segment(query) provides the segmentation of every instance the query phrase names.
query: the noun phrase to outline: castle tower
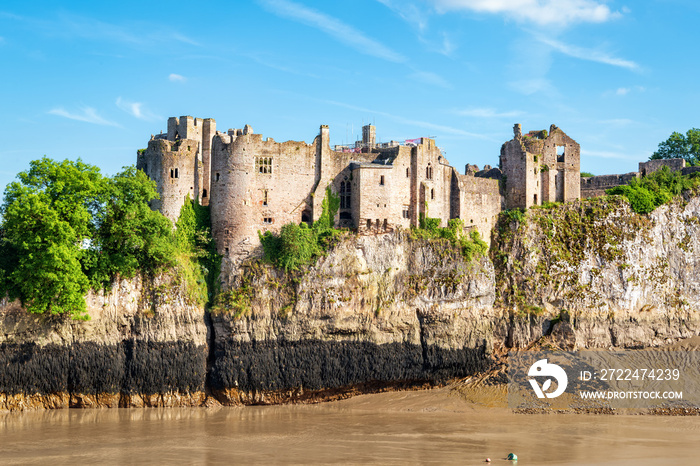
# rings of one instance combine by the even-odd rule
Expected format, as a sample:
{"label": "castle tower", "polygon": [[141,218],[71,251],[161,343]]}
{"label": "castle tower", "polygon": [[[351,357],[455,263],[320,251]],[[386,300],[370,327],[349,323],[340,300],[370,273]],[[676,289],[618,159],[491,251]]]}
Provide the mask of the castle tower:
{"label": "castle tower", "polygon": [[366,125],[362,127],[362,139],[363,147],[369,148],[369,151],[373,150],[376,145],[376,127],[373,125]]}
{"label": "castle tower", "polygon": [[160,198],[152,201],[152,206],[174,222],[178,219],[181,208],[187,196],[193,199],[198,198],[203,205],[208,205],[210,193],[210,171],[212,140],[216,132],[216,124],[214,119],[203,120],[189,116],[181,116],[180,118],[172,117],[168,119],[168,132],[152,138],[149,142],[146,150],[138,152],[137,169],[143,170],[156,183]]}
{"label": "castle tower", "polygon": [[580,145],[553,124],[549,130],[533,131],[523,135],[520,123],[514,127],[514,138],[502,145],[500,159],[502,171],[506,178],[505,194],[507,208],[527,208],[547,202],[568,202],[580,198]]}

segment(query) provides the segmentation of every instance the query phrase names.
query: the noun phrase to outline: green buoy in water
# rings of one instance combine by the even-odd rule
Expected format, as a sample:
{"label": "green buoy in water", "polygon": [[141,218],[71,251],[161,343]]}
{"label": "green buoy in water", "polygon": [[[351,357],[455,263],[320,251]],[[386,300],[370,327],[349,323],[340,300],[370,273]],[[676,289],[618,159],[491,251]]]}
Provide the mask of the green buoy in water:
{"label": "green buoy in water", "polygon": [[509,453],[507,457],[507,460],[511,460],[516,461],[518,460],[517,455],[513,453]]}

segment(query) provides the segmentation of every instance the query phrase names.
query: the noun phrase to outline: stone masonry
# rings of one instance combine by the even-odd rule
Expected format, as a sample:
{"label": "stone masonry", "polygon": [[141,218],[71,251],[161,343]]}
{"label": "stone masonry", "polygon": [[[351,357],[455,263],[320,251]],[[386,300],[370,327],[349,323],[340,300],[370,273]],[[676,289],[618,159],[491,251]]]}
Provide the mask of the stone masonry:
{"label": "stone masonry", "polygon": [[476,230],[488,241],[498,213],[505,208],[527,207],[549,201],[569,201],[579,198],[579,145],[552,124],[548,136],[536,131],[523,136],[519,124],[515,128],[514,139],[504,144],[501,150],[501,172],[499,168],[468,166],[463,175],[452,167],[432,138],[378,143],[374,125],[363,126],[363,139],[353,147],[337,146],[331,150],[329,127],[323,124],[312,144],[299,141],[278,142],[255,133],[249,125],[225,132],[217,131],[215,120],[183,116],[168,119],[168,133],[152,136],[147,149],[138,153],[137,167],[154,179],[161,197],[152,204],[174,223],[187,196],[210,206],[213,235],[219,252],[235,266],[248,257],[259,252],[259,233],[276,232],[286,223],[311,223],[319,218],[327,187],[340,198],[340,208],[335,220],[337,227],[353,229],[360,234],[378,234],[419,225],[421,217],[438,218],[444,227],[450,219],[461,218],[467,231]]}
{"label": "stone masonry", "polygon": [[546,202],[568,202],[580,198],[580,145],[552,124],[549,131],[535,131],[522,135],[521,125],[516,124],[514,128],[514,138],[502,146],[500,160],[503,173],[506,179],[505,188],[506,208],[528,208],[534,205],[541,205]]}

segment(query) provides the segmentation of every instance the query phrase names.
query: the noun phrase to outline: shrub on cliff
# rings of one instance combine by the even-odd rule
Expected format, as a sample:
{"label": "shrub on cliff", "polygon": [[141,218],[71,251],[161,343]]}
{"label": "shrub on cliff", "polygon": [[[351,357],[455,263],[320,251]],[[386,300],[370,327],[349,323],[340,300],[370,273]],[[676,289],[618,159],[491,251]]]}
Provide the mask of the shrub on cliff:
{"label": "shrub on cliff", "polygon": [[152,270],[170,264],[174,247],[170,238],[170,224],[163,216],[150,210],[147,203],[156,196],[155,185],[145,174],[131,167],[111,178],[103,177],[97,167],[78,161],[57,162],[47,158],[31,162],[29,171],[18,173],[18,180],[7,186],[0,212],[3,218],[2,225],[0,292],[20,301],[30,312],[60,314],[68,313],[77,318],[83,317],[86,309],[84,296],[88,289],[106,285],[117,275],[130,277],[139,269]]}
{"label": "shrub on cliff", "polygon": [[218,283],[217,279],[220,271],[221,257],[216,251],[215,245],[211,235],[211,223],[209,206],[201,206],[197,199],[193,200],[188,195],[181,209],[174,233],[177,250],[175,255],[181,273],[187,282],[189,294],[200,304],[210,303],[217,291]]}
{"label": "shrub on cliff", "polygon": [[421,214],[419,221],[419,228],[411,228],[411,235],[412,239],[443,239],[448,241],[454,246],[458,247],[463,257],[469,261],[476,257],[484,255],[488,249],[488,245],[482,239],[478,231],[473,229],[467,236],[464,232],[464,225],[461,219],[450,219],[447,227],[440,227],[440,219],[427,217]]}
{"label": "shrub on cliff", "polygon": [[296,224],[290,223],[283,226],[279,234],[268,231],[263,234],[259,232],[259,236],[263,249],[263,259],[286,271],[296,270],[309,264],[331,246],[337,239],[338,231],[334,229],[334,220],[340,204],[339,196],[334,195],[328,186],[322,205],[321,215],[310,229],[306,223]]}
{"label": "shrub on cliff", "polygon": [[648,213],[652,211],[657,207],[666,203],[684,191],[700,185],[700,179],[694,174],[686,176],[682,175],[679,171],[672,171],[667,167],[663,167],[662,169],[640,179],[635,178],[631,180],[629,185],[615,187],[606,191],[607,194],[620,195],[627,197],[633,210],[638,213]]}

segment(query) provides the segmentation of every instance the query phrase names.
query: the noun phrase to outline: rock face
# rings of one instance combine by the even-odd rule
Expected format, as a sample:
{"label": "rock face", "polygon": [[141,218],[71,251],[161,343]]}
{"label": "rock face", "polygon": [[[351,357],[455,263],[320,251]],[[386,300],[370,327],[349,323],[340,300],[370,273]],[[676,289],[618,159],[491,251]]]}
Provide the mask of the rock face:
{"label": "rock face", "polygon": [[511,221],[504,217],[499,225],[497,246],[492,253],[497,272],[496,285],[496,307],[516,310],[515,315],[529,315],[531,323],[527,332],[519,323],[513,326],[509,343],[514,346],[524,346],[537,337],[551,332],[565,343],[564,348],[609,347],[630,348],[656,346],[700,333],[700,257],[696,248],[700,240],[700,198],[692,197],[659,207],[646,217],[631,211],[625,198],[609,197],[590,199],[560,206],[553,210],[530,210],[523,222]]}
{"label": "rock face", "polygon": [[162,279],[146,284],[138,280],[118,282],[109,293],[90,294],[87,299],[90,321],[72,321],[68,316],[41,316],[29,314],[16,303],[2,302],[0,309],[0,388],[0,410],[19,410],[27,408],[181,406],[195,406],[205,403],[206,360],[208,355],[207,334],[203,309],[188,303],[178,285],[168,280]]}
{"label": "rock face", "polygon": [[304,392],[372,383],[416,383],[463,376],[485,369],[489,363],[488,353],[493,348],[495,313],[494,306],[494,270],[487,258],[469,264],[446,242],[411,241],[405,233],[377,236],[360,236],[347,239],[304,274],[288,275],[267,267],[244,271],[242,286],[250,291],[242,315],[216,314],[212,317],[215,340],[211,387],[223,403],[262,403],[279,398],[279,390],[295,386],[298,390],[284,396],[292,399]]}
{"label": "rock face", "polygon": [[634,214],[624,199],[609,198],[580,201],[547,209],[531,209],[522,215],[503,215],[495,231],[490,256],[467,262],[447,241],[412,239],[406,231],[377,236],[348,236],[305,272],[287,273],[251,262],[232,280],[236,287],[225,295],[224,306],[209,313],[188,301],[186,291],[173,280],[119,282],[110,292],[88,296],[90,322],[72,321],[61,316],[30,316],[15,303],[2,302],[0,312],[0,409],[112,406],[196,406],[210,403],[255,404],[324,399],[394,386],[414,386],[470,375],[488,368],[495,353],[506,347],[525,347],[536,341],[564,349],[654,346],[700,334],[700,262],[694,248],[700,239],[700,198],[691,198],[661,207],[646,217]]}

